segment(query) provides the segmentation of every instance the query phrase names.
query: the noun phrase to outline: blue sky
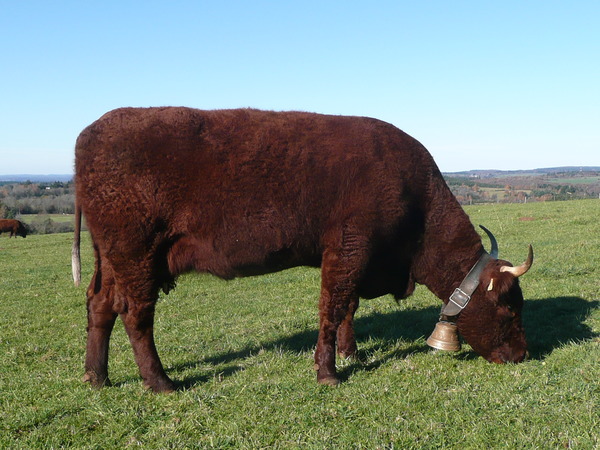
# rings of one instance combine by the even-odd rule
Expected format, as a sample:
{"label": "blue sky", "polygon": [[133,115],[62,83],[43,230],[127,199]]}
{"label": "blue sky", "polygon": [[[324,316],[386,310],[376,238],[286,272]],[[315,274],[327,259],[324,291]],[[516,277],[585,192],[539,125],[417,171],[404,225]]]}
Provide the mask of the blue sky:
{"label": "blue sky", "polygon": [[107,111],[122,106],[182,105],[205,109],[239,107],[310,111],[333,114],[372,116],[392,123],[425,144],[443,171],[478,169],[524,169],[568,165],[600,165],[600,1],[374,1],[168,1],[14,1],[0,0],[0,174],[32,173],[39,174],[72,172],[74,140],[82,129]]}

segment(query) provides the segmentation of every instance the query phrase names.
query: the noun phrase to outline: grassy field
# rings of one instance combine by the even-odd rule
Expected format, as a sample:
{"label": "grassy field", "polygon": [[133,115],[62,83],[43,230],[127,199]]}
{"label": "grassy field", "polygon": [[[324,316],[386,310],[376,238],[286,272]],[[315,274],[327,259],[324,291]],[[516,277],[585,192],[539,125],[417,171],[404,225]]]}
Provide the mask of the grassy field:
{"label": "grassy field", "polygon": [[600,177],[592,176],[588,177],[583,177],[563,178],[559,177],[553,178],[547,178],[545,181],[552,183],[563,184],[591,184],[600,182]]}
{"label": "grassy field", "polygon": [[[388,297],[363,302],[357,314],[356,327],[362,363],[347,363],[340,368],[344,382],[337,389],[316,385],[312,354],[316,339],[319,271],[301,268],[265,276],[224,282],[206,275],[185,275],[171,295],[162,297],[157,307],[156,341],[168,374],[182,384],[182,390],[170,395],[154,395],[144,391],[122,325],[117,323],[111,344],[110,372],[114,387],[94,391],[82,382],[85,339],[85,286],[74,288],[70,276],[70,234],[61,234],[12,239],[0,235],[0,448],[74,447],[83,448],[179,447],[222,448],[600,448],[600,200],[546,203],[487,205],[466,208],[474,223],[487,225],[498,237],[501,257],[519,263],[526,257],[527,244],[532,242],[537,256],[533,267],[521,280],[526,300],[524,319],[532,358],[519,365],[493,365],[474,354],[466,344],[459,354],[432,352],[424,342],[436,323],[440,301],[420,286],[412,297],[398,304]],[[91,276],[92,254],[87,236],[82,245],[84,285]]]}
{"label": "grassy field", "polygon": [[34,221],[42,221],[48,219],[50,219],[55,222],[63,223],[74,222],[74,214],[24,214],[20,216],[20,220],[30,225]]}

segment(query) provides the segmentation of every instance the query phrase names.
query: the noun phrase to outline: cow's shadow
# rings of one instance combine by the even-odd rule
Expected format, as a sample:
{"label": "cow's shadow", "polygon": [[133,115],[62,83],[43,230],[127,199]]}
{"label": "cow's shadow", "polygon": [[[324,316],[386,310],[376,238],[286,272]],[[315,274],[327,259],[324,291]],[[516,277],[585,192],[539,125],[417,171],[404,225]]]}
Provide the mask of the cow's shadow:
{"label": "cow's shadow", "polygon": [[[422,339],[432,332],[439,314],[439,307],[431,307],[422,309],[401,310],[389,313],[375,313],[355,319],[355,332],[359,348],[358,362],[347,364],[338,372],[343,381],[356,371],[373,370],[392,359],[402,359],[411,354],[431,351]],[[591,312],[600,306],[600,301],[590,301],[577,297],[558,297],[526,302],[523,319],[531,359],[542,359],[555,349],[568,342],[587,340],[598,336],[584,322]],[[278,349],[295,353],[313,350],[317,340],[317,328],[264,343],[259,346],[250,346],[237,351],[220,353],[199,361],[193,361],[172,365],[169,369],[176,372],[208,364],[220,366],[218,376],[226,377],[242,369],[243,360],[263,350]],[[187,388],[206,381],[216,375],[197,374],[186,378],[178,383],[180,388]],[[359,362],[365,359],[364,351],[360,350],[362,341],[370,340],[369,363]],[[400,350],[389,344],[399,340],[408,341],[418,341]],[[479,357],[472,350],[456,355],[462,359],[473,359]],[[373,358],[377,354],[382,354],[377,358]]]}
{"label": "cow's shadow", "polygon": [[591,313],[600,306],[600,301],[596,300],[590,301],[577,297],[560,297],[526,302],[523,315],[523,321],[526,333],[530,355],[532,359],[543,359],[555,349],[566,343],[588,340],[598,336],[585,322]]}

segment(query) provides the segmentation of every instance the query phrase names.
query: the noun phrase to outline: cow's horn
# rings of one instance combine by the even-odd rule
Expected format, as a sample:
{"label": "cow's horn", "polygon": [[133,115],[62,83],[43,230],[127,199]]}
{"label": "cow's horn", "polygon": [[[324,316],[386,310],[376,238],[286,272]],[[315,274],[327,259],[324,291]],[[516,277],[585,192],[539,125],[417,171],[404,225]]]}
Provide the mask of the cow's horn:
{"label": "cow's horn", "polygon": [[491,247],[490,256],[495,259],[499,258],[498,257],[498,245],[496,240],[493,234],[487,228],[482,225],[479,225],[482,230],[487,234],[491,242]]}
{"label": "cow's horn", "polygon": [[500,272],[507,272],[511,273],[514,277],[519,277],[526,273],[530,268],[533,262],[533,250],[531,245],[529,245],[529,250],[527,259],[524,263],[517,267],[503,266],[500,268]]}

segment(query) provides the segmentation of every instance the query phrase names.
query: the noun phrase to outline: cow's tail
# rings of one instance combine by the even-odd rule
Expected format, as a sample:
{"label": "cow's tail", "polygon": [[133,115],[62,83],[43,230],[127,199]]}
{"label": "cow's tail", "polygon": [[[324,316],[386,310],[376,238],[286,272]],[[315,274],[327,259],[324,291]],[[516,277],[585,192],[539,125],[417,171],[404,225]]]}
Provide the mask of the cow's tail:
{"label": "cow's tail", "polygon": [[75,222],[74,237],[72,249],[72,274],[75,286],[79,286],[81,279],[81,271],[80,248],[80,239],[81,229],[82,211],[76,200],[75,209]]}

